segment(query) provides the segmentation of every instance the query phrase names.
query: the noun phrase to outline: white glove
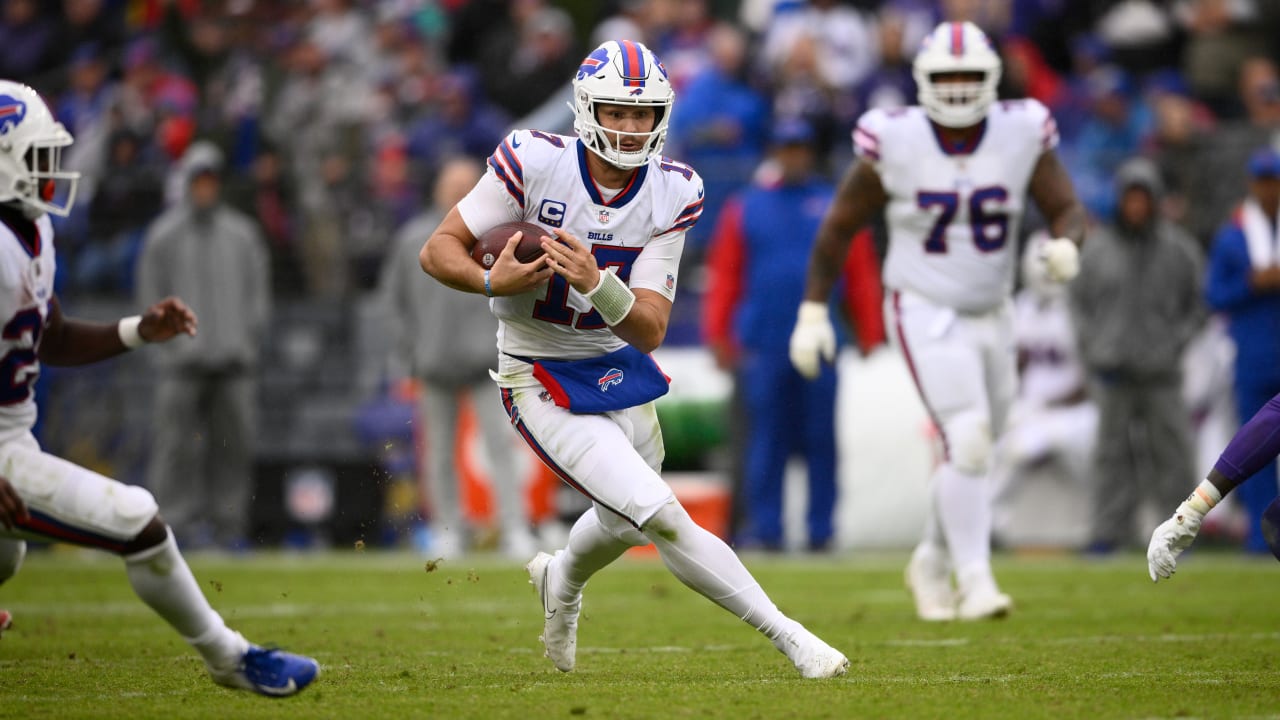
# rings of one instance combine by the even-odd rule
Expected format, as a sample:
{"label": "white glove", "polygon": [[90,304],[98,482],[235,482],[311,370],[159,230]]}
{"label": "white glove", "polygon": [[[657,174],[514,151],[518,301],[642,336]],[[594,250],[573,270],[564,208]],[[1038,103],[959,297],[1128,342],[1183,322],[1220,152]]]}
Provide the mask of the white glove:
{"label": "white glove", "polygon": [[834,329],[830,321],[828,308],[825,303],[813,301],[804,301],[800,305],[796,324],[791,335],[789,351],[792,364],[801,375],[811,380],[818,376],[820,369],[820,360],[824,359],[830,362],[834,361],[836,344]]}
{"label": "white glove", "polygon": [[1053,238],[1042,242],[1039,251],[1039,259],[1043,266],[1046,275],[1052,282],[1067,283],[1079,273],[1079,251],[1075,242],[1067,238]]}
{"label": "white glove", "polygon": [[1147,553],[1149,574],[1154,583],[1160,578],[1168,578],[1175,572],[1177,556],[1190,546],[1198,533],[1203,517],[1201,512],[1184,502],[1179,507],[1172,517],[1157,527],[1153,533]]}

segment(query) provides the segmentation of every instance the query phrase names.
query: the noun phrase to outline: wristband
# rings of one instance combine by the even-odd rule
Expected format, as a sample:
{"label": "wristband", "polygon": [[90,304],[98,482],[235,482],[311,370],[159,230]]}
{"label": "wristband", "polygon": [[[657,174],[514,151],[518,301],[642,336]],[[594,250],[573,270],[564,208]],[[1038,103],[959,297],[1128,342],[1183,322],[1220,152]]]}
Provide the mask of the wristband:
{"label": "wristband", "polygon": [[636,300],[634,293],[614,272],[607,270],[601,272],[601,277],[595,288],[584,294],[608,326],[612,327],[618,324],[628,315]]}
{"label": "wristband", "polygon": [[490,283],[490,270],[484,270],[484,294],[488,297],[493,297],[493,295]]}
{"label": "wristband", "polygon": [[1183,505],[1198,512],[1202,516],[1215,506],[1221,499],[1221,493],[1210,481],[1205,480],[1188,496]]}
{"label": "wristband", "polygon": [[145,344],[146,340],[140,335],[139,328],[142,319],[141,316],[136,315],[120,319],[117,325],[117,331],[122,344],[128,349],[135,349]]}

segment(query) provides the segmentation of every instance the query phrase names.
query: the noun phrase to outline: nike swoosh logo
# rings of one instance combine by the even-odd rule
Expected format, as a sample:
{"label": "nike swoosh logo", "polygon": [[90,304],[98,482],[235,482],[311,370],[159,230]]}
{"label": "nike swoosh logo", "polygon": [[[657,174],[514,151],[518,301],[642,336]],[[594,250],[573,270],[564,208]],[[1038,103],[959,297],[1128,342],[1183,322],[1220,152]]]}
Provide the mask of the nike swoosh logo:
{"label": "nike swoosh logo", "polygon": [[521,144],[519,140],[513,137],[511,143],[513,148],[517,148],[521,146]]}
{"label": "nike swoosh logo", "polygon": [[556,615],[559,609],[549,608],[547,600],[547,586],[549,563],[548,566],[544,567],[541,591],[541,600],[544,607],[544,620],[552,620]]}

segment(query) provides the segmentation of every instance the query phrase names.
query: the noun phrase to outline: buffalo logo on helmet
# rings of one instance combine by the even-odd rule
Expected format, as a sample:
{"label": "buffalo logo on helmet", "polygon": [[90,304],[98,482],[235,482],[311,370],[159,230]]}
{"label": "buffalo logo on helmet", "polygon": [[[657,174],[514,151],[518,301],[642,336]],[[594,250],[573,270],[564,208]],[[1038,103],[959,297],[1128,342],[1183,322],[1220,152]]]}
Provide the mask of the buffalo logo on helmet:
{"label": "buffalo logo on helmet", "polygon": [[0,134],[6,134],[22,122],[25,117],[27,109],[26,103],[9,95],[0,95]]}
{"label": "buffalo logo on helmet", "polygon": [[608,50],[603,47],[599,47],[584,59],[577,72],[576,79],[581,80],[595,75],[608,62]]}

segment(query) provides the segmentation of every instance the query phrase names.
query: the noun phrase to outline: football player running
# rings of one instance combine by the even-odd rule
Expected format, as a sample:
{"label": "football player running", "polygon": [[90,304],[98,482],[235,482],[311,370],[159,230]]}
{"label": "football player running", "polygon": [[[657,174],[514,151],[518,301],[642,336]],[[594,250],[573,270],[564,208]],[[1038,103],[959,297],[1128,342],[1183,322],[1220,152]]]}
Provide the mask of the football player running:
{"label": "football player running", "polygon": [[[1147,554],[1149,575],[1154,583],[1161,578],[1170,578],[1175,571],[1177,557],[1191,545],[1197,535],[1204,517],[1223,497],[1257,473],[1280,455],[1280,394],[1273,397],[1247,422],[1234,435],[1207,476],[1176,510],[1173,515],[1153,531]],[[1273,553],[1280,559],[1280,539],[1266,533],[1266,526],[1275,522],[1274,513],[1280,505],[1280,500],[1274,500],[1263,515],[1264,533]]]}
{"label": "football player running", "polygon": [[[448,214],[420,252],[422,269],[450,287],[490,296],[490,308],[499,319],[497,383],[514,427],[537,454],[564,481],[591,499],[593,505],[574,524],[566,547],[552,556],[541,552],[526,566],[544,609],[543,644],[559,671],[574,669],[582,591],[589,578],[632,547],[653,543],[675,577],[766,635],[806,678],[843,675],[849,660],[776,607],[731,549],[719,538],[694,523],[659,473],[665,451],[653,400],[667,391],[667,380],[648,354],[662,343],[668,325],[686,231],[699,219],[703,200],[703,182],[690,166],[660,156],[675,96],[664,68],[644,44],[609,40],[585,58],[572,84],[576,138],[527,130],[512,131],[489,159],[486,175]],[[542,240],[546,255],[523,265],[514,259],[515,234],[490,271],[483,270],[468,254],[478,235],[501,223],[520,219],[552,228]]]}
{"label": "football player running", "polygon": [[1078,270],[1078,248],[1085,234],[1086,214],[1054,149],[1058,140],[1056,125],[1046,108],[1034,99],[995,102],[1002,63],[984,33],[971,23],[943,23],[930,33],[914,61],[913,72],[919,88],[919,105],[895,110],[871,110],[861,117],[853,134],[857,160],[846,173],[822,225],[810,261],[806,292],[791,339],[791,359],[802,375],[816,377],[820,362],[834,360],[834,335],[827,304],[852,236],[884,210],[889,228],[889,245],[884,271],[886,321],[896,335],[923,402],[942,436],[943,459],[932,475],[925,531],[905,572],[920,618],[933,621],[968,620],[1005,616],[1013,601],[998,588],[990,566],[991,503],[988,477],[993,445],[1003,426],[1016,388],[1016,364],[1012,332],[1011,291],[1024,198],[1029,193],[1049,223],[1052,239],[1043,245],[1039,257],[1050,280],[1068,282]]}
{"label": "football player running", "polygon": [[[0,316],[4,321],[0,344],[0,486],[0,584],[15,575],[24,559],[27,538],[99,548],[121,556],[133,591],[200,654],[212,679],[222,685],[277,697],[295,694],[312,682],[320,669],[313,659],[250,644],[212,609],[184,560],[150,493],[141,487],[125,485],[42,451],[31,432],[37,413],[33,389],[42,363],[55,366],[86,365],[146,344],[197,333],[197,316],[178,298],[166,298],[141,314],[105,325],[64,317],[53,289],[56,262],[50,213],[65,217],[74,202],[78,173],[60,170],[60,152],[74,141],[33,89],[18,83],[0,80]],[[0,625],[8,626],[11,616],[0,610]]]}

